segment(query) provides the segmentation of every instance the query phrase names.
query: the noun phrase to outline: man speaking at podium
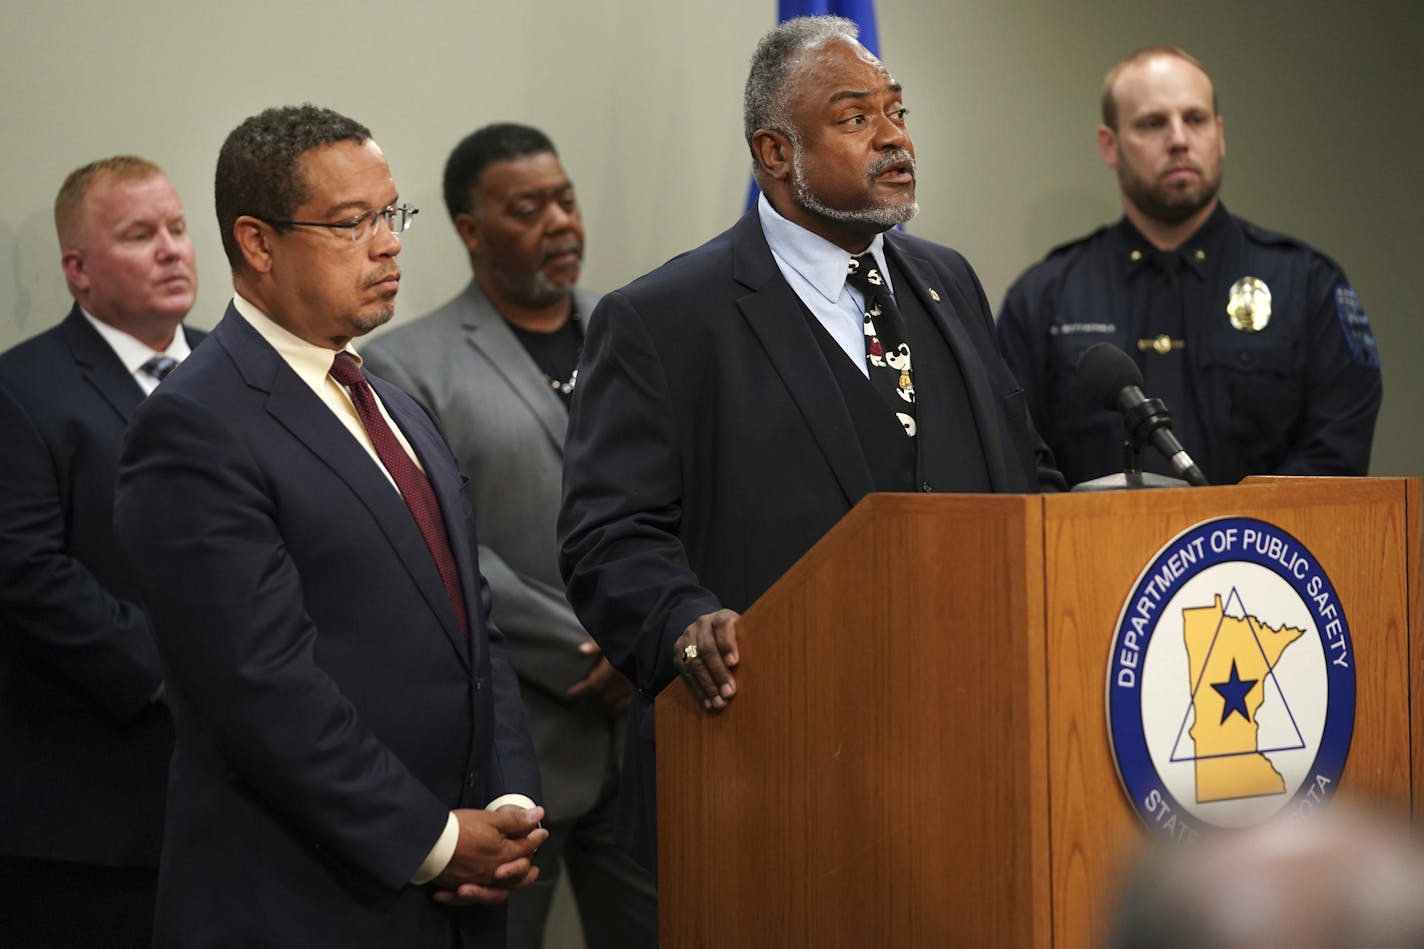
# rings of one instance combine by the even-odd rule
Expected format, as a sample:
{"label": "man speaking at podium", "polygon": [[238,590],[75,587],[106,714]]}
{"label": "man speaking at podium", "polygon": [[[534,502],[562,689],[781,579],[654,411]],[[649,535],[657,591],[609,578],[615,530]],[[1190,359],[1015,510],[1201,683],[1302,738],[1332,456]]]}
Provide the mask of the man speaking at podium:
{"label": "man speaking at podium", "polygon": [[560,521],[561,564],[573,608],[607,655],[636,685],[619,821],[626,841],[646,864],[656,858],[652,698],[679,674],[711,714],[735,699],[738,615],[870,491],[1035,492],[1064,486],[1029,422],[1021,391],[996,351],[991,314],[976,276],[958,252],[889,230],[916,215],[916,166],[901,86],[857,40],[855,24],[833,16],[791,19],[766,34],[755,52],[745,90],[744,129],[762,199],[732,229],[601,300],[590,323],[566,444],[565,489]]}

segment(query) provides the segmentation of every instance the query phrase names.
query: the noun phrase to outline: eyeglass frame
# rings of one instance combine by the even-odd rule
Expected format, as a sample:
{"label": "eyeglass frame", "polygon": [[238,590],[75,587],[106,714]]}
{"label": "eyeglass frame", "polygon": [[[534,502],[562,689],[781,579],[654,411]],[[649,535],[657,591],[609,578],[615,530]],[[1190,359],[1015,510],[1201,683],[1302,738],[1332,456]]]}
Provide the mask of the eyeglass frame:
{"label": "eyeglass frame", "polygon": [[[374,238],[379,228],[379,224],[374,225],[369,235],[363,238],[356,232],[367,218],[384,219],[393,236],[398,238],[413,226],[415,216],[419,213],[419,208],[403,205],[390,205],[384,208],[367,211],[352,220],[341,222],[324,222],[270,219],[261,217],[256,218],[272,226],[307,226],[350,231],[352,242],[357,243]],[[396,231],[393,225],[393,218],[398,213],[403,214],[407,222],[402,231]]]}

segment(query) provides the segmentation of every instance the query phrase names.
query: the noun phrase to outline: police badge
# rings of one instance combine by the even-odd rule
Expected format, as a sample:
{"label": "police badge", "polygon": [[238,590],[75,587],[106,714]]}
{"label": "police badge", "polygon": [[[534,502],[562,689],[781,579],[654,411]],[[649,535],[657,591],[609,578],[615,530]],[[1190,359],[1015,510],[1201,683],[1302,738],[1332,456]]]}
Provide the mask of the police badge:
{"label": "police badge", "polygon": [[1271,292],[1266,283],[1257,277],[1247,276],[1238,280],[1230,287],[1226,309],[1232,326],[1239,331],[1253,333],[1263,330],[1269,323],[1271,315]]}

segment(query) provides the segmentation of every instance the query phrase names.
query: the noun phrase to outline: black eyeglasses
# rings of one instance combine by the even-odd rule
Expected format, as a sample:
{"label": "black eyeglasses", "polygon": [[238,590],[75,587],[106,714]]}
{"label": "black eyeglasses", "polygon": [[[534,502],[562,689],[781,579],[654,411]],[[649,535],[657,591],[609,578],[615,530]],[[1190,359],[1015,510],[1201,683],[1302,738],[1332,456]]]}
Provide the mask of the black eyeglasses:
{"label": "black eyeglasses", "polygon": [[387,226],[394,235],[399,236],[410,229],[418,209],[407,205],[399,205],[368,211],[353,219],[342,222],[321,222],[288,220],[260,219],[272,226],[305,226],[344,230],[349,233],[353,242],[364,242],[374,237],[378,230],[380,221],[384,220]]}

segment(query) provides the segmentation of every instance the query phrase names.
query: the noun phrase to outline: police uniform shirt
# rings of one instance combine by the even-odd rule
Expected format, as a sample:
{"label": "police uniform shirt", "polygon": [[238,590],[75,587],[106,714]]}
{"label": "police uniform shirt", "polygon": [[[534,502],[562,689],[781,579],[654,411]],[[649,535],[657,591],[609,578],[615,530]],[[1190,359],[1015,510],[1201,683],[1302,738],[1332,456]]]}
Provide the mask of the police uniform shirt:
{"label": "police uniform shirt", "polygon": [[[1092,403],[1076,373],[1077,360],[1088,347],[1107,340],[1127,352],[1143,369],[1145,394],[1166,401],[1179,439],[1213,484],[1234,484],[1247,474],[1365,475],[1382,391],[1378,356],[1366,314],[1340,268],[1326,256],[1293,239],[1264,230],[1232,215],[1220,204],[1197,232],[1173,252],[1157,251],[1126,218],[1053,251],[1011,286],[1000,313],[997,335],[1006,360],[1025,389],[1033,419],[1071,484],[1122,471],[1125,431],[1121,415]],[[1146,447],[1142,459],[1145,469],[1171,475],[1169,463]]]}

